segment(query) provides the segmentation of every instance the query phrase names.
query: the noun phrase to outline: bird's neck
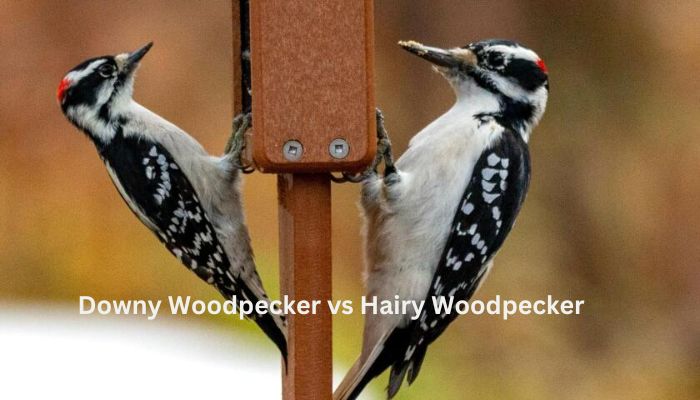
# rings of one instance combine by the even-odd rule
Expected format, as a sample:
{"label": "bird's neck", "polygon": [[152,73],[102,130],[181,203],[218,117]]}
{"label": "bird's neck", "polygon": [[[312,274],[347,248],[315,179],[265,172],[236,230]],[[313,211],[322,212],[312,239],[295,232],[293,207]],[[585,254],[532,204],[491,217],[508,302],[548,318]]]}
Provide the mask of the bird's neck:
{"label": "bird's neck", "polygon": [[131,99],[122,102],[107,104],[100,107],[77,106],[68,111],[67,115],[71,122],[85,133],[95,144],[100,150],[112,142],[115,136],[121,132],[121,127],[124,123],[125,118],[129,115],[133,114],[132,110],[138,108],[138,104]]}
{"label": "bird's neck", "polygon": [[116,133],[116,128],[112,120],[98,108],[81,105],[70,108],[66,114],[68,118],[74,125],[85,133],[95,144],[99,148],[109,143],[114,137]]}
{"label": "bird's neck", "polygon": [[515,100],[504,96],[501,97],[501,109],[494,117],[501,125],[514,131],[520,134],[524,141],[527,143],[534,124],[533,118],[534,108],[532,104]]}
{"label": "bird's neck", "polygon": [[457,100],[455,106],[460,112],[473,118],[493,117],[499,124],[520,134],[527,143],[533,126],[533,107],[531,104],[513,99],[503,95],[494,93],[484,88],[473,82],[465,82],[456,89]]}

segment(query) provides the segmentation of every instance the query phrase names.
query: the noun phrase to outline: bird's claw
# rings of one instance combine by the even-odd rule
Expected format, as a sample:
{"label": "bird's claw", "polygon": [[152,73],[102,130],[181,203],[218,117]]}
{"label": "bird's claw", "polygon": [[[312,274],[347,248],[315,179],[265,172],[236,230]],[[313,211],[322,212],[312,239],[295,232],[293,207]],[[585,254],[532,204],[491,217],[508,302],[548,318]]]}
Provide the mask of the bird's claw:
{"label": "bird's claw", "polygon": [[378,166],[384,161],[385,167],[384,174],[386,178],[391,174],[398,176],[394,164],[391,141],[384,125],[384,117],[381,110],[377,107],[376,111],[377,141],[377,149],[375,157],[372,163],[363,172],[355,174],[344,172],[341,177],[337,177],[331,174],[331,180],[338,183],[346,182],[359,183],[363,181],[369,177],[378,175]]}
{"label": "bird's claw", "polygon": [[252,172],[256,169],[249,165],[244,165],[241,160],[242,151],[245,147],[245,135],[251,124],[252,118],[251,113],[238,114],[233,120],[232,125],[232,132],[225,149],[225,154],[232,158],[232,163],[236,169],[238,169],[247,174]]}
{"label": "bird's claw", "polygon": [[351,173],[343,172],[341,177],[337,177],[331,174],[331,179],[333,182],[340,183],[348,182],[355,183],[360,183],[364,181],[369,176],[375,173],[369,169],[368,169],[363,172],[355,174]]}
{"label": "bird's claw", "polygon": [[378,153],[382,154],[385,166],[384,175],[386,176],[397,173],[394,164],[392,145],[384,124],[384,117],[382,112],[378,107],[376,110],[377,131],[378,147]]}

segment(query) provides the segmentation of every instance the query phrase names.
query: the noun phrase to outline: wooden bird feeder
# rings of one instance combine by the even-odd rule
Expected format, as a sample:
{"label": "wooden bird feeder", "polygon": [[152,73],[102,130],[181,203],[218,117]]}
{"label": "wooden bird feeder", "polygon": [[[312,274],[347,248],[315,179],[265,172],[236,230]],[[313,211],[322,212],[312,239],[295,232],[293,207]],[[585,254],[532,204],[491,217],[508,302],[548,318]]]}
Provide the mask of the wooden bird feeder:
{"label": "wooden bird feeder", "polygon": [[[331,314],[325,304],[332,297],[330,172],[344,171],[355,172],[362,170],[370,163],[376,150],[375,115],[373,84],[373,0],[339,0],[318,2],[303,0],[253,0],[248,7],[247,0],[233,1],[233,22],[240,30],[234,29],[234,108],[237,113],[252,106],[252,158],[259,171],[278,174],[281,293],[295,300],[320,300],[324,306],[317,315],[288,316],[288,367],[283,379],[283,399],[288,400],[330,400],[332,396],[332,369]],[[248,20],[252,71],[252,96],[246,91],[246,62],[241,63],[242,48],[248,38]]]}

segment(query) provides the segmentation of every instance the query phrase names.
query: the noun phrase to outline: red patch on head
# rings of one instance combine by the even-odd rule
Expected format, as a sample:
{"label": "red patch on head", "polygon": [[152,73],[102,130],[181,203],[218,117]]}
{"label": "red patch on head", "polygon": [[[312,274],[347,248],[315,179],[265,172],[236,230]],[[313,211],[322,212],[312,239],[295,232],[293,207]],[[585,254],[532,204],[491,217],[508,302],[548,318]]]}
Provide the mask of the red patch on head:
{"label": "red patch on head", "polygon": [[539,68],[545,73],[548,73],[548,70],[543,60],[542,59],[538,59],[536,63]]}
{"label": "red patch on head", "polygon": [[69,79],[65,78],[63,79],[62,79],[58,87],[57,92],[57,98],[60,104],[62,102],[65,96],[65,93],[69,86],[70,86],[71,82]]}

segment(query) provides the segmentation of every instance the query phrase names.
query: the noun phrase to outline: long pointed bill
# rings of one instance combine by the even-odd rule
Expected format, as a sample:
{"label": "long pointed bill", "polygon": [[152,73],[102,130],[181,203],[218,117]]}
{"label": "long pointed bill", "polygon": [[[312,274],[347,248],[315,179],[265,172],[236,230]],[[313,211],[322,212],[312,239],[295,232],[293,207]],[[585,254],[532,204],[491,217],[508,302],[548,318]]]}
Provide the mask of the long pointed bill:
{"label": "long pointed bill", "polygon": [[127,73],[133,71],[140,61],[150,49],[153,45],[153,42],[149,42],[149,43],[142,47],[128,54],[124,64],[123,71]]}
{"label": "long pointed bill", "polygon": [[438,66],[450,68],[457,67],[461,65],[466,66],[472,66],[476,64],[476,56],[470,50],[464,49],[457,49],[447,50],[439,48],[427,46],[414,41],[400,41],[398,44],[404,49]]}

